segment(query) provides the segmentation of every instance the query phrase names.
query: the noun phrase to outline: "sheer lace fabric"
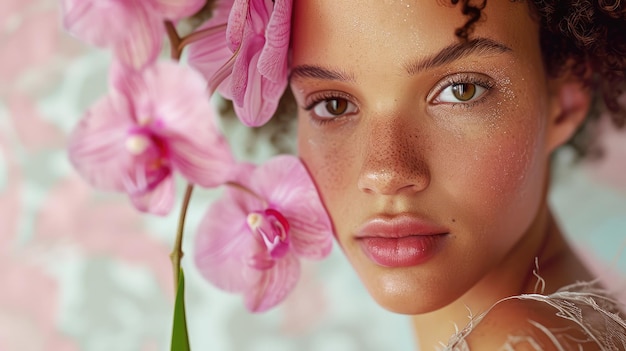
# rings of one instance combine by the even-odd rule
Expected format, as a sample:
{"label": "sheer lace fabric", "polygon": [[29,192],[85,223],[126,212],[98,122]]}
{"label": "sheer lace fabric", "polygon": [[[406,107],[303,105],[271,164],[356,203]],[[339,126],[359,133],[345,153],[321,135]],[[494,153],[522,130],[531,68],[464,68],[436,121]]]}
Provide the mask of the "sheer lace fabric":
{"label": "sheer lace fabric", "polygon": [[[514,299],[538,301],[554,307],[557,316],[570,321],[579,326],[585,338],[575,339],[563,330],[553,329],[531,320],[529,322],[536,332],[545,334],[556,350],[583,350],[585,345],[596,344],[600,350],[626,350],[626,323],[619,302],[607,296],[606,292],[591,283],[579,283],[567,286],[550,295],[534,294],[526,294],[509,297],[498,302],[494,306],[504,301]],[[490,311],[491,309],[474,318],[470,317],[470,321],[466,327],[451,337],[449,344],[442,350],[449,351],[465,351],[470,349],[465,339],[470,333]],[[534,350],[542,350],[546,347],[529,335],[509,335],[506,341],[499,350],[515,350],[516,346],[523,344]]]}

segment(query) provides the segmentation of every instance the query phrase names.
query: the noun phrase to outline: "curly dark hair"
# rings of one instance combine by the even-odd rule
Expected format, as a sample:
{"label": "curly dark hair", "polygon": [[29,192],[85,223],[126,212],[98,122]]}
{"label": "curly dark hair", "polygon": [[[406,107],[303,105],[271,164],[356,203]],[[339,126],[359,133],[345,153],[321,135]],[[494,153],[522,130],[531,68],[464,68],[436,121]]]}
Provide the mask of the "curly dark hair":
{"label": "curly dark hair", "polygon": [[[529,0],[528,4],[540,27],[540,43],[546,69],[550,76],[557,77],[568,69],[592,89],[594,102],[585,123],[569,143],[582,156],[600,156],[600,151],[593,142],[594,128],[600,115],[609,114],[615,126],[622,128],[626,122],[626,107],[619,100],[624,93],[626,84],[626,1],[616,0]],[[469,18],[464,26],[457,29],[455,34],[462,40],[467,40],[480,20],[482,11],[487,4],[487,0],[481,0],[475,3],[470,0],[451,0],[453,5],[461,4],[461,11]]]}

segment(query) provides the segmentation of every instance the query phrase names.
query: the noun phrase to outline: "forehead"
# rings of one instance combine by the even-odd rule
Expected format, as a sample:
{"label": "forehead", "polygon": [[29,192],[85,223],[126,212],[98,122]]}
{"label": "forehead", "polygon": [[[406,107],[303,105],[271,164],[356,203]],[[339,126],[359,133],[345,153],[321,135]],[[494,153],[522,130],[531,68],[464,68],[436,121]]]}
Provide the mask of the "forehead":
{"label": "forehead", "polygon": [[[324,62],[341,64],[365,62],[386,65],[400,65],[420,57],[434,54],[445,47],[458,42],[455,31],[466,23],[469,18],[461,13],[461,5],[453,6],[441,0],[299,0],[294,2],[293,40],[292,44],[295,64],[302,64]],[[537,24],[530,17],[527,4],[505,0],[489,1],[483,12],[481,21],[475,26],[474,35],[491,39],[522,53],[537,53],[539,44]]]}
{"label": "forehead", "polygon": [[[390,46],[394,37],[401,35],[404,39],[409,38],[417,44],[426,36],[435,34],[430,28],[442,28],[442,18],[448,24],[453,23],[456,28],[462,25],[464,20],[459,10],[451,7],[437,4],[437,0],[412,1],[408,0],[395,1],[371,0],[358,1],[342,0],[301,0],[294,2],[295,14],[294,26],[297,31],[315,29],[318,38],[337,39],[346,38],[344,34],[349,34],[351,38],[367,39],[383,46]],[[453,32],[445,33],[436,34],[437,38],[453,38]]]}

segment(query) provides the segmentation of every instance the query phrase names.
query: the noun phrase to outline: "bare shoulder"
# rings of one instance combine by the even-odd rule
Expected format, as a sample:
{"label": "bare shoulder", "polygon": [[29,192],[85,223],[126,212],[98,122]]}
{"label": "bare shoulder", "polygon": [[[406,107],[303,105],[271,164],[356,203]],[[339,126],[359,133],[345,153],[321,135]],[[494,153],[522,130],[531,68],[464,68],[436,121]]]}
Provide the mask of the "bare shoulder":
{"label": "bare shoulder", "polygon": [[[588,351],[603,350],[602,341],[598,342],[597,337],[590,329],[597,331],[593,324],[597,323],[601,330],[603,321],[601,316],[594,316],[595,311],[591,308],[568,305],[564,307],[552,304],[548,299],[536,298],[510,298],[502,301],[493,306],[480,320],[470,332],[465,336],[464,340],[470,350],[541,350],[545,351],[560,350],[583,350]],[[618,346],[612,350],[625,350]],[[571,309],[564,312],[563,308]],[[623,346],[624,339],[619,344]]]}

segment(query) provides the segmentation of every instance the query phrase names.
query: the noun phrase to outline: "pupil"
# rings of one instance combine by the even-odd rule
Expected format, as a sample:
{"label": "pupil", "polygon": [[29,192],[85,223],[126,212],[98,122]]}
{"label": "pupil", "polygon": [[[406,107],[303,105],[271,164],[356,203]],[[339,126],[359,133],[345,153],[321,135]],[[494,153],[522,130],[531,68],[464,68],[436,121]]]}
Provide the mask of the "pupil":
{"label": "pupil", "polygon": [[468,101],[472,98],[474,97],[476,91],[476,87],[474,84],[468,83],[462,83],[460,84],[456,84],[452,86],[453,94],[458,100],[463,101]]}
{"label": "pupil", "polygon": [[327,111],[333,115],[341,115],[347,110],[348,104],[347,100],[343,99],[333,99],[328,101],[327,101],[326,105]]}

